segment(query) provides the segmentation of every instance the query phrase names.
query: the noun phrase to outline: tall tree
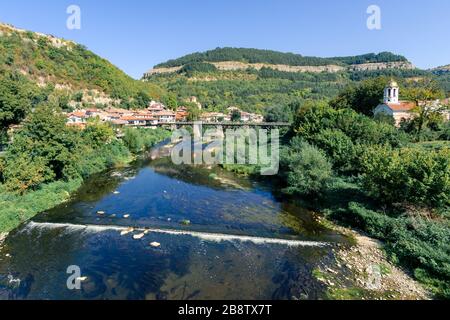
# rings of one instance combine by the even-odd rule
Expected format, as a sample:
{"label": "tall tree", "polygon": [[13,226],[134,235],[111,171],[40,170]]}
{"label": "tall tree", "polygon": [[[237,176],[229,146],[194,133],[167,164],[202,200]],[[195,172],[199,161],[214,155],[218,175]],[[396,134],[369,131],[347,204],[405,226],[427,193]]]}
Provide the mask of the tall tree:
{"label": "tall tree", "polygon": [[436,106],[434,103],[436,99],[440,99],[444,97],[444,93],[437,83],[431,80],[425,80],[406,90],[406,97],[415,102],[416,106],[413,111],[417,116],[415,120],[416,128],[416,132],[419,137],[424,128],[427,124],[429,122],[443,111],[444,106]]}

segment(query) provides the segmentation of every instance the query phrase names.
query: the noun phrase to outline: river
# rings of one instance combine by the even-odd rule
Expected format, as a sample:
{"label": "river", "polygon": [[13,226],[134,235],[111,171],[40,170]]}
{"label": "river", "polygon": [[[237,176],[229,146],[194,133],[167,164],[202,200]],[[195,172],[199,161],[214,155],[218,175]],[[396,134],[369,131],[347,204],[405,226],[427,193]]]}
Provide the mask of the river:
{"label": "river", "polygon": [[[263,183],[233,174],[216,167],[174,166],[159,148],[155,153],[124,168],[114,169],[92,176],[73,197],[70,201],[37,216],[10,233],[0,250],[0,299],[238,299],[324,299],[326,287],[313,276],[313,271],[317,266],[334,261],[332,248],[347,239],[317,223],[313,213],[290,202],[280,200],[274,194],[270,182]],[[80,267],[79,289],[68,286],[69,266]]]}

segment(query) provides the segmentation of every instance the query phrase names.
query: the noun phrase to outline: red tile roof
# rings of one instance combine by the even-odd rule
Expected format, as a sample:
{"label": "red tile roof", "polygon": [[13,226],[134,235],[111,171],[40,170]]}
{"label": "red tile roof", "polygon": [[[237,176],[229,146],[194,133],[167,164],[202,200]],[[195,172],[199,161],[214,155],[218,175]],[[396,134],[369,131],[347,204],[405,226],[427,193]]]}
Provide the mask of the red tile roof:
{"label": "red tile roof", "polygon": [[167,110],[163,111],[160,111],[153,114],[155,116],[175,116],[175,113],[171,111],[166,111]]}
{"label": "red tile roof", "polygon": [[133,121],[140,121],[145,120],[145,119],[134,116],[126,116],[122,117],[118,120]]}
{"label": "red tile roof", "polygon": [[86,116],[86,113],[83,111],[76,111],[68,114],[69,117],[73,116],[82,118]]}
{"label": "red tile roof", "polygon": [[416,107],[416,105],[414,102],[408,101],[400,101],[400,102],[396,104],[394,103],[388,103],[387,105],[394,111],[410,111]]}

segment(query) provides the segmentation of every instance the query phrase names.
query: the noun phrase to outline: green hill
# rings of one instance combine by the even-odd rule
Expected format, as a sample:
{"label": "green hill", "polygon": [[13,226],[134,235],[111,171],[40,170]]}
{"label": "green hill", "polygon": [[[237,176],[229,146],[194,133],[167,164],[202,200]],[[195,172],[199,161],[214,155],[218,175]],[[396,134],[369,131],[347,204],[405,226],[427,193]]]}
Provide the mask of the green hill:
{"label": "green hill", "polygon": [[233,48],[219,48],[202,53],[195,53],[159,64],[143,76],[147,82],[161,85],[167,90],[177,96],[180,101],[195,95],[208,111],[222,111],[231,105],[238,106],[247,111],[263,113],[268,106],[293,104],[312,99],[331,99],[347,86],[364,80],[378,77],[395,78],[406,82],[425,77],[436,77],[429,72],[415,68],[405,57],[388,52],[366,54],[357,56],[325,58],[315,57],[307,57],[297,54],[255,49]]}
{"label": "green hill", "polygon": [[246,48],[219,48],[201,53],[199,52],[187,55],[178,59],[170,60],[164,63],[159,64],[154,68],[169,67],[175,67],[197,62],[239,61],[249,63],[257,63],[280,64],[294,66],[310,66],[339,65],[360,64],[378,62],[404,62],[408,60],[405,57],[386,52],[378,54],[369,54],[357,56],[347,57],[324,58],[303,56],[299,54],[289,53],[284,53],[275,51]]}
{"label": "green hill", "polygon": [[112,105],[128,108],[136,108],[145,107],[151,99],[161,99],[167,93],[156,84],[143,82],[133,79],[106,60],[98,56],[81,45],[48,35],[18,29],[12,26],[0,23],[0,138],[5,136],[5,129],[12,124],[18,124],[32,108],[43,102],[50,102],[65,110],[70,110],[76,107],[97,107],[101,108]]}
{"label": "green hill", "polygon": [[42,34],[18,29],[6,24],[0,24],[0,75],[15,74],[24,77],[31,82],[43,87],[47,85],[56,85],[60,89],[66,89],[74,92],[78,90],[95,90],[114,99],[131,100],[138,98],[142,95],[150,95],[157,98],[164,93],[161,89],[154,85],[145,84],[130,77],[106,60],[98,56],[83,46],[73,42]]}

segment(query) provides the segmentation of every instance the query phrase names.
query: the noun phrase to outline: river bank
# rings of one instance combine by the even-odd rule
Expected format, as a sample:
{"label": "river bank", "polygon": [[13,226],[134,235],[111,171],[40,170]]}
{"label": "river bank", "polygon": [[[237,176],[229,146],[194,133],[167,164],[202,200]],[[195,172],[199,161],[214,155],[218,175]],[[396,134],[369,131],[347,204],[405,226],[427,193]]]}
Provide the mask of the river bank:
{"label": "river bank", "polygon": [[[22,223],[27,221],[41,212],[51,209],[70,200],[72,195],[81,187],[85,179],[80,178],[68,181],[58,181],[43,185],[37,190],[27,192],[21,195],[6,191],[4,187],[0,184],[0,233],[6,238],[8,233],[16,228]],[[149,141],[139,141],[140,145],[145,144],[146,148],[144,151],[138,148],[126,144],[128,152],[117,157],[110,157],[114,161],[108,165],[101,165],[90,167],[90,176],[114,167],[119,168],[126,166],[135,161],[138,155],[142,154],[168,138],[169,134],[165,135],[158,131],[155,135],[155,139],[152,140],[147,137],[142,138],[138,133],[135,139],[142,139],[147,138]]]}
{"label": "river bank", "polygon": [[320,221],[329,227],[353,239],[353,243],[351,246],[339,245],[332,251],[335,257],[335,265],[325,264],[315,269],[313,272],[316,278],[327,286],[327,295],[329,299],[336,300],[428,300],[433,299],[433,295],[406,270],[392,263],[387,256],[382,242],[367,236],[355,230],[336,225],[324,218],[320,218]]}
{"label": "river bank", "polygon": [[[422,300],[433,299],[435,288],[426,287],[427,283],[416,279],[412,271],[404,267],[405,265],[393,260],[392,252],[396,249],[389,243],[378,240],[370,234],[362,232],[356,225],[359,220],[355,218],[351,223],[344,219],[347,206],[353,201],[364,199],[361,189],[357,184],[337,179],[336,183],[321,197],[321,201],[305,200],[293,198],[294,201],[299,201],[302,205],[318,213],[317,218],[324,226],[353,239],[353,246],[340,246],[333,250],[335,257],[334,265],[324,265],[314,271],[317,279],[327,286],[327,296],[331,299],[362,299]],[[244,176],[257,174],[254,168],[241,168],[244,166],[230,165],[222,167],[226,170]],[[279,191],[278,198],[291,197]],[[337,264],[339,271],[335,270]]]}

